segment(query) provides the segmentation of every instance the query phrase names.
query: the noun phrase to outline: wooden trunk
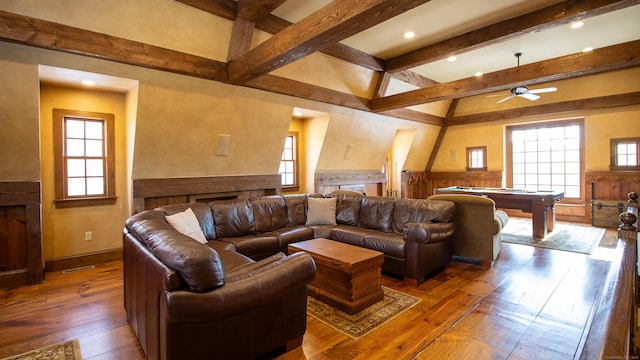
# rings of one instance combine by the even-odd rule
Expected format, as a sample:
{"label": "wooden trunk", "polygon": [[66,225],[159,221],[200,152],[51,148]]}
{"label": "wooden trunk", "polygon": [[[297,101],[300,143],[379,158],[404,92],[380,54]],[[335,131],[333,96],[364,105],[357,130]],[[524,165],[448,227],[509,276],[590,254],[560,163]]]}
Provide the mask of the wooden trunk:
{"label": "wooden trunk", "polygon": [[384,260],[383,253],[321,238],[288,245],[289,253],[300,251],[306,251],[312,256],[316,264],[316,278],[308,287],[310,295],[349,314],[353,314],[381,300],[384,296],[381,286],[381,266]]}
{"label": "wooden trunk", "polygon": [[593,226],[613,228],[617,228],[621,224],[619,218],[620,213],[626,211],[627,205],[626,200],[603,200],[597,199],[591,201],[592,223]]}

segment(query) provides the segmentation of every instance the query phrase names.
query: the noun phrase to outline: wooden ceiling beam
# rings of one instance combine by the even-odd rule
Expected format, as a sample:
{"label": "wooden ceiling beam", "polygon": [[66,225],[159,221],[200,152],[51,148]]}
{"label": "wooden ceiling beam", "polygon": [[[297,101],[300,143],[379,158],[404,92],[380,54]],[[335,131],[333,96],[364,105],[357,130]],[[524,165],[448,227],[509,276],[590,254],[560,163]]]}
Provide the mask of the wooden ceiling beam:
{"label": "wooden ceiling beam", "polygon": [[285,0],[237,0],[238,12],[238,17],[240,17],[255,23],[268,15],[274,10],[287,1]]}
{"label": "wooden ceiling beam", "polygon": [[429,1],[428,0],[335,0],[298,22],[285,28],[244,55],[228,64],[229,80],[232,84],[240,84],[275,70],[371,27]]}
{"label": "wooden ceiling beam", "polygon": [[[384,61],[371,55],[339,43],[336,43],[318,51],[325,54],[362,67],[375,71],[382,71],[384,68]],[[268,15],[256,24],[256,29],[266,32],[270,34],[275,34],[287,27],[292,25],[293,23],[275,16],[273,15]]]}
{"label": "wooden ceiling beam", "polygon": [[174,1],[179,2],[212,14],[232,21],[237,18],[238,10],[238,6],[236,0],[176,0]]}
{"label": "wooden ceiling beam", "polygon": [[[309,84],[273,75],[268,74],[249,81],[242,86],[280,94],[335,105],[364,111],[368,111],[369,99],[358,97],[354,95]],[[440,126],[444,125],[444,119],[437,116],[408,109],[399,109],[381,113],[382,114],[406,120],[428,124]]]}
{"label": "wooden ceiling beam", "polygon": [[435,85],[420,89],[371,100],[371,111],[379,112],[443,100],[477,95],[507,89],[516,86],[523,86],[593,74],[632,67],[640,65],[640,40],[629,42],[598,49],[585,53],[583,52],[525,65],[509,69],[486,74],[481,77],[473,77]]}
{"label": "wooden ceiling beam", "polygon": [[547,114],[585,110],[595,110],[609,108],[640,105],[640,92],[633,92],[631,93],[620,94],[598,97],[560,102],[548,104],[534,105],[520,108],[461,116],[451,118],[447,121],[449,126],[463,125],[519,118]]}
{"label": "wooden ceiling beam", "polygon": [[227,78],[226,64],[221,62],[164,48],[126,39],[25,16],[4,11],[0,11],[0,40],[48,49],[71,53],[138,66],[218,81],[226,82]]}
{"label": "wooden ceiling beam", "polygon": [[473,50],[493,44],[506,41],[528,33],[540,31],[567,24],[574,20],[583,19],[640,4],[639,0],[570,0],[534,12],[510,19],[439,42],[390,59],[385,62],[385,71],[394,72],[405,70]]}

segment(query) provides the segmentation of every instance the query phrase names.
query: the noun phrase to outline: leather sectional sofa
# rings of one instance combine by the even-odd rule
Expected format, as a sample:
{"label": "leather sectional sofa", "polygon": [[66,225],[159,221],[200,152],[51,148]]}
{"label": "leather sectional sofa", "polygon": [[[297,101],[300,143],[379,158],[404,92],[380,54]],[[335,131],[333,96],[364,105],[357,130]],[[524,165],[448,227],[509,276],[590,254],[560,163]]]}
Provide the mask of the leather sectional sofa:
{"label": "leather sectional sofa", "polygon": [[[275,349],[289,350],[300,345],[306,328],[306,287],[315,277],[315,264],[306,252],[285,256],[288,244],[313,238],[322,237],[380,251],[385,254],[383,271],[395,274],[414,284],[419,284],[429,274],[444,267],[451,261],[456,210],[453,202],[366,196],[339,191],[327,196],[306,194],[262,197],[250,200],[238,199],[164,206],[135,214],[126,221],[124,231],[124,262],[125,306],[130,323],[149,359],[254,358]],[[180,222],[192,214],[194,218],[190,229]]]}

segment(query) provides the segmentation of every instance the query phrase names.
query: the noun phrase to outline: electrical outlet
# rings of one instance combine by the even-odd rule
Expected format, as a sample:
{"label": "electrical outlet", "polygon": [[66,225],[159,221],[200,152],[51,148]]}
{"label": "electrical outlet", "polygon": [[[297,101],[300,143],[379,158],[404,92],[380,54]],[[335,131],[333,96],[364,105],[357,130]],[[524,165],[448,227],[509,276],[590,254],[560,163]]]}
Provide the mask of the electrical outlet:
{"label": "electrical outlet", "polygon": [[87,231],[86,233],[85,231],[85,240],[87,241],[91,241],[92,239],[92,233],[91,231]]}

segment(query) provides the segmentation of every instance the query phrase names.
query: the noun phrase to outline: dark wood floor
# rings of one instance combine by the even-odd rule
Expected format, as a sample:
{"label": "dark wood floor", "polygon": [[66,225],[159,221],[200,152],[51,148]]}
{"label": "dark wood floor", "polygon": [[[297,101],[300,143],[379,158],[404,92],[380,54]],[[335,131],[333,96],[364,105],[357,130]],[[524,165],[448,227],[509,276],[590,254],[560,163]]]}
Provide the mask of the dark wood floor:
{"label": "dark wood floor", "polygon": [[[461,262],[453,262],[451,266],[418,287],[410,286],[395,278],[383,276],[383,285],[414,295],[422,299],[421,303],[363,339],[354,341],[308,316],[308,327],[302,347],[283,355],[277,359],[369,359],[374,358],[407,359],[572,359],[582,346],[585,327],[590,321],[594,302],[598,295],[609,265],[607,256],[616,242],[616,230],[608,229],[597,251],[590,255],[544,249],[505,243],[498,259],[491,269]],[[43,284],[0,290],[0,358],[75,338],[79,338],[83,359],[144,359],[144,355],[126,319],[122,297],[122,261],[98,264],[92,269],[69,273],[57,272],[47,273]]]}

